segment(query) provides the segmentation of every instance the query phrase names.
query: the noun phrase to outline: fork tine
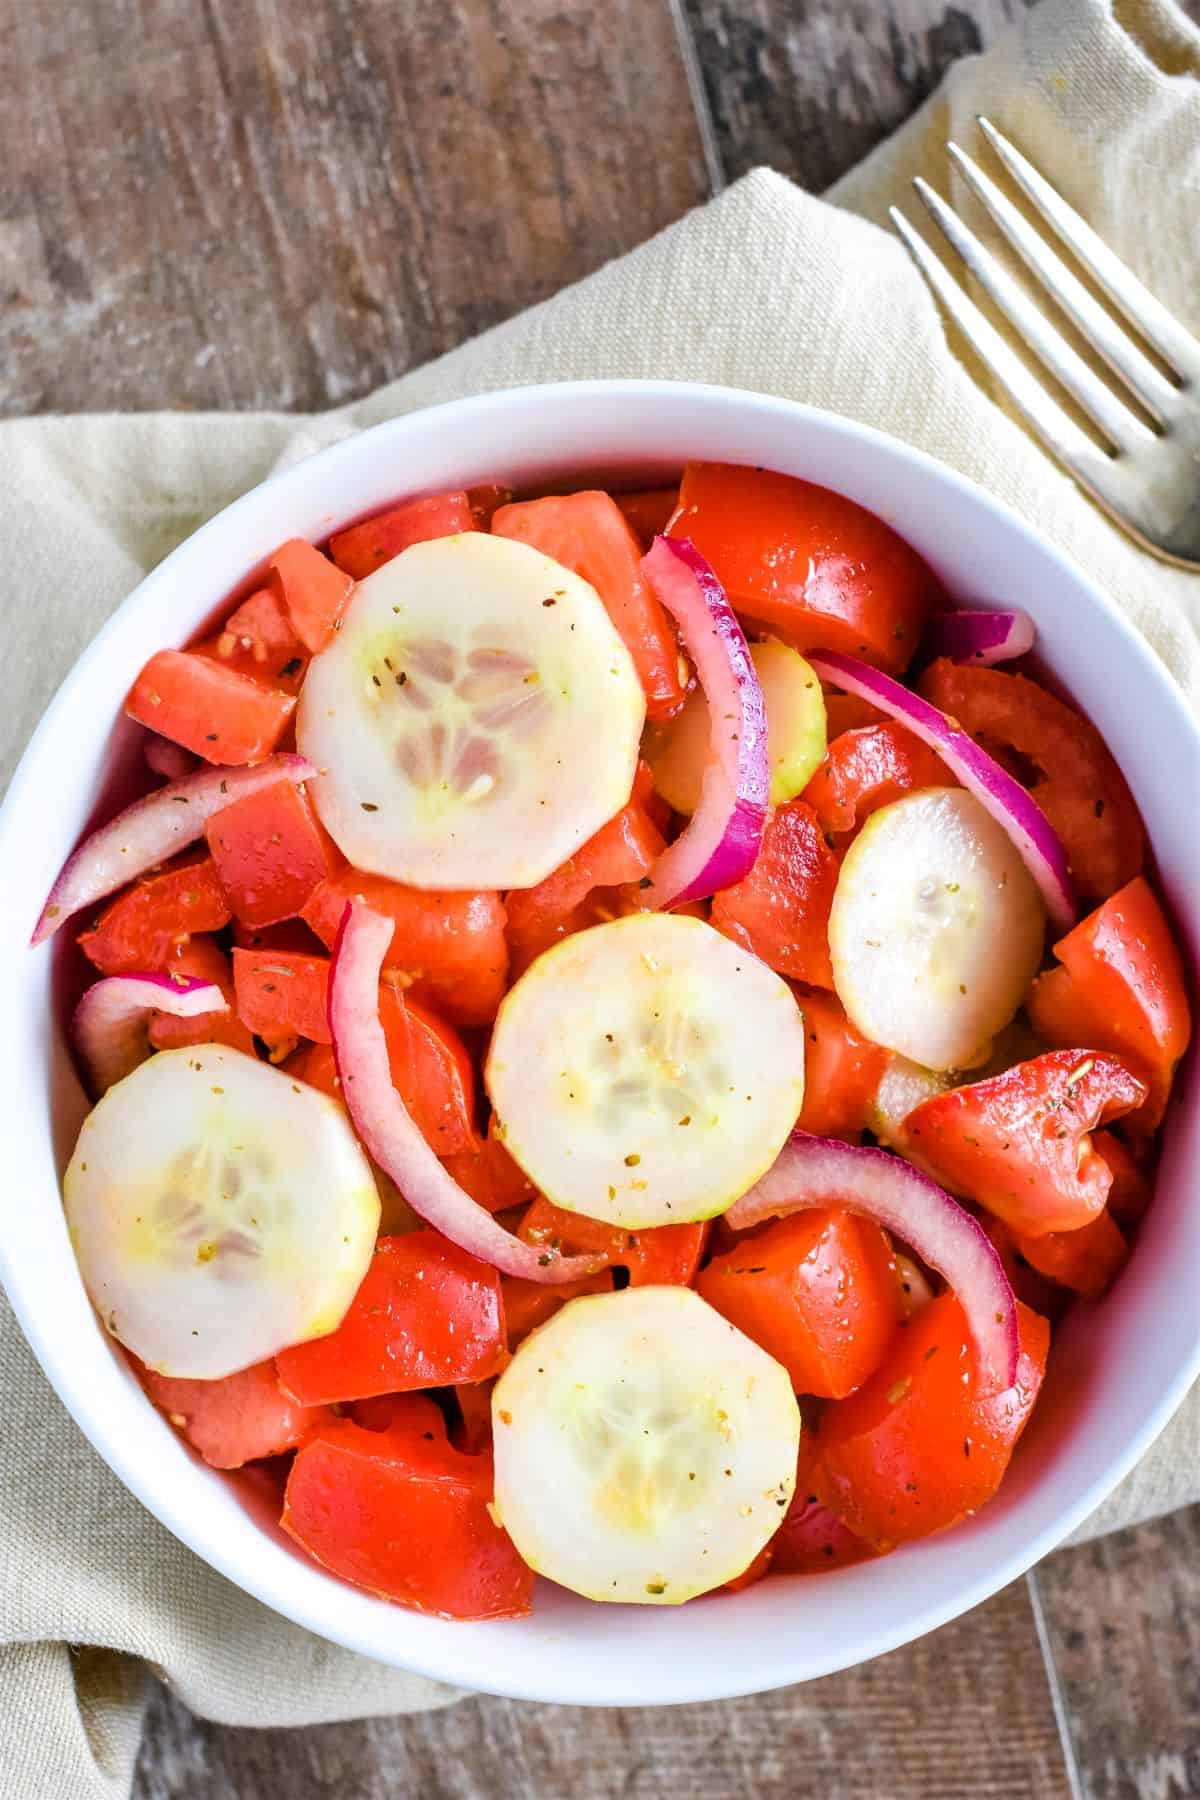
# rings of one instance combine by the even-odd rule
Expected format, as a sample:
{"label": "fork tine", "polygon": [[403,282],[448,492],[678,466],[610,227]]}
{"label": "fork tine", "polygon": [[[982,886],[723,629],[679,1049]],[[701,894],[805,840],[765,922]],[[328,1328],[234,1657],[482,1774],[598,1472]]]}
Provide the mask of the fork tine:
{"label": "fork tine", "polygon": [[949,154],[991,216],[1049,294],[1077,325],[1081,332],[1148,411],[1160,421],[1170,416],[1178,397],[1178,390],[1138,349],[1004,193],[954,141],[948,143]]}
{"label": "fork tine", "polygon": [[1039,211],[1143,338],[1172,366],[1180,377],[1192,381],[1200,380],[1200,343],[1164,307],[1037,170],[987,118],[980,114],[977,122],[1004,165]]}
{"label": "fork tine", "polygon": [[1116,450],[1126,452],[1151,441],[1155,435],[1118,400],[1107,385],[1095,375],[991,252],[925,180],[917,176],[913,186],[947,238],[988,293],[1054,377],[1093,420]]}
{"label": "fork tine", "polygon": [[890,218],[922,274],[986,366],[1006,390],[1017,407],[1055,456],[1082,480],[1092,480],[1096,472],[1109,466],[1109,459],[1100,452],[1070,416],[1052,398],[978,308],[903,215],[894,205],[889,210]]}

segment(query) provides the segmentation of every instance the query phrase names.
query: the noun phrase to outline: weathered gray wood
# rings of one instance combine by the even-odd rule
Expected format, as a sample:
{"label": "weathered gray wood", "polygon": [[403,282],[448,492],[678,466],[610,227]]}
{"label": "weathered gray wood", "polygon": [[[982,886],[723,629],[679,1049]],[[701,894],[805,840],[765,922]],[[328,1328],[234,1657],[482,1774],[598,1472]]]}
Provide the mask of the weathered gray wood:
{"label": "weathered gray wood", "polygon": [[312,1728],[301,1733],[229,1730],[198,1723],[165,1697],[152,1710],[134,1800],[412,1800],[780,1800],[1069,1800],[1069,1789],[1026,1589],[1018,1583],[970,1616],[915,1644],[857,1670],[755,1699],[672,1709],[561,1709],[478,1698],[437,1714]]}

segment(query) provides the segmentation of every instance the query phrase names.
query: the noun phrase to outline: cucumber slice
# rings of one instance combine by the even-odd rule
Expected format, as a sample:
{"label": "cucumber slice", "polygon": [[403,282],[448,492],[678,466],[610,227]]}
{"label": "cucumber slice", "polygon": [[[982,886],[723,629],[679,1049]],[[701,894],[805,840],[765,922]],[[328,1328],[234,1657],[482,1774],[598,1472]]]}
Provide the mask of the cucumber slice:
{"label": "cucumber slice", "polygon": [[369,1264],[381,1212],[371,1170],[339,1103],[250,1056],[226,1047],[203,1045],[158,1053],[109,1090],[85,1121],[63,1181],[67,1220],[85,1286],[105,1326],[149,1367],[166,1376],[215,1380],[255,1364],[290,1345],[327,1334],[338,1326]]}
{"label": "cucumber slice", "polygon": [[536,885],[590,837],[628,800],[646,705],[633,663],[595,590],[579,577],[524,543],[473,531],[414,545],[359,584],[337,638],[310,663],[297,714],[297,741],[322,773],[310,786],[321,820],[349,860],[360,869],[425,889],[503,889]]}
{"label": "cucumber slice", "polygon": [[573,935],[534,961],[501,1003],[484,1076],[505,1146],[541,1192],[562,1207],[630,1229],[699,1219],[720,1213],[766,1172],[789,1135],[803,1100],[804,1036],[801,1013],[787,984],[759,960],[693,916],[641,913]]}
{"label": "cucumber slice", "polygon": [[525,1341],[492,1392],[496,1500],[501,1520],[527,1565],[561,1585],[594,1600],[671,1606],[720,1586],[742,1573],[778,1528],[794,1489],[801,1416],[786,1371],[689,1288],[648,1286],[575,1299]]}
{"label": "cucumber slice", "polygon": [[1046,923],[1037,887],[1007,833],[966,789],[928,788],[910,794],[874,813],[844,856],[830,917],[829,940],[835,987],[852,1023],[864,1035],[932,1071],[968,1067],[1015,1013],[1041,961]]}
{"label": "cucumber slice", "polygon": [[[800,654],[777,640],[771,639],[749,646],[762,691],[767,722],[771,804],[779,805],[797,796],[806,786],[826,753],[826,715],[819,678]],[[659,792],[676,812],[689,816],[698,806],[703,771],[709,749],[710,723],[705,695],[696,689],[674,720],[649,726],[642,746]]]}

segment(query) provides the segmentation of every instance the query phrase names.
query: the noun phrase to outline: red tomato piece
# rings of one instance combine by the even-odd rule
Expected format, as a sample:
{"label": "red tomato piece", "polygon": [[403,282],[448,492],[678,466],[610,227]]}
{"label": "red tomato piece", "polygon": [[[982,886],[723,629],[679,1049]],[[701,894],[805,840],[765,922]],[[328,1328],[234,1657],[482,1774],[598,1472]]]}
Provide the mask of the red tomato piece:
{"label": "red tomato piece", "polygon": [[468,1146],[443,1158],[447,1170],[458,1183],[477,1203],[493,1214],[530,1201],[536,1197],[536,1189],[494,1132],[494,1118],[489,1118],[486,1136],[473,1138]]}
{"label": "red tomato piece", "polygon": [[811,1492],[817,1457],[815,1432],[805,1426],[801,1435],[794,1495],[778,1530],[768,1546],[772,1571],[781,1574],[813,1574],[856,1564],[878,1554],[872,1546],[857,1536]]}
{"label": "red tomato piece", "polygon": [[1065,1310],[1068,1299],[1066,1291],[1034,1268],[1018,1250],[1016,1235],[1008,1225],[991,1214],[982,1213],[980,1223],[997,1252],[1014,1293],[1019,1301],[1054,1324]]}
{"label": "red tomato piece", "polygon": [[1093,1134],[1093,1149],[1104,1158],[1113,1176],[1108,1198],[1108,1211],[1120,1225],[1133,1227],[1144,1217],[1152,1196],[1150,1176],[1138,1163],[1126,1145],[1112,1132],[1103,1131]]}
{"label": "red tomato piece", "polygon": [[304,646],[296,635],[279,596],[268,587],[256,591],[231,614],[219,635],[196,648],[245,675],[292,693],[298,692],[307,667],[308,657]]}
{"label": "red tomato piece", "polygon": [[830,743],[825,758],[804,791],[803,799],[813,810],[823,830],[843,849],[870,814],[912,790],[924,787],[960,785],[938,756],[911,732],[892,722],[843,732]]}
{"label": "red tomato piece", "polygon": [[634,491],[613,496],[617,506],[637,537],[643,550],[648,551],[655,537],[666,533],[668,525],[679,505],[679,487],[676,485]]}
{"label": "red tomato piece", "polygon": [[1087,897],[1103,899],[1131,880],[1141,870],[1145,851],[1144,831],[1137,808],[1116,762],[1091,722],[1028,677],[993,668],[958,664],[939,658],[924,672],[919,685],[923,696],[954,719],[974,740],[1005,764],[1028,787],[1062,841],[1077,889]]}
{"label": "red tomato piece", "polygon": [[269,1359],[230,1376],[215,1380],[176,1379],[164,1376],[142,1365],[127,1351],[138,1377],[150,1398],[210,1466],[227,1469],[284,1452],[306,1441],[315,1430],[335,1417],[327,1407],[301,1405],[281,1390],[273,1360]]}
{"label": "red tomato piece", "polygon": [[205,827],[207,841],[232,910],[242,924],[255,928],[276,924],[299,915],[318,885],[335,870],[335,855],[314,816],[307,797],[290,781],[281,781],[232,801],[209,819]]}
{"label": "red tomato piece", "polygon": [[235,947],[258,951],[277,951],[310,955],[320,954],[324,948],[319,938],[299,919],[287,920],[268,927],[252,928],[244,925],[235,919],[232,926],[232,936]]}
{"label": "red tomato piece", "polygon": [[411,1416],[397,1408],[391,1424],[380,1432],[343,1419],[325,1427],[297,1453],[288,1481],[281,1525],[318,1562],[350,1583],[421,1612],[445,1618],[474,1619],[521,1616],[529,1613],[534,1576],[489,1512],[493,1483],[491,1456],[465,1456],[433,1430],[424,1407]]}
{"label": "red tomato piece", "polygon": [[828,941],[828,922],[838,876],[839,862],[828,844],[811,808],[800,799],[780,806],[768,820],[760,854],[745,878],[714,896],[710,921],[718,930],[750,950],[777,971],[817,987],[833,988]]}
{"label": "red tomato piece", "polygon": [[599,1252],[609,1256],[612,1264],[627,1268],[630,1285],[690,1285],[696,1274],[707,1238],[706,1222],[627,1230],[562,1209],[539,1196],[528,1209],[519,1228],[518,1237],[532,1245],[554,1245],[569,1255]]}
{"label": "red tomato piece", "polygon": [[149,1041],[156,1049],[171,1049],[206,1043],[224,1044],[250,1055],[255,1055],[254,1038],[237,1014],[232,970],[229,959],[211,936],[189,938],[170,963],[170,974],[214,983],[220,989],[227,1003],[228,1011],[207,1013],[193,1018],[183,1018],[160,1012],[154,1013],[148,1028]]}
{"label": "red tomato piece", "polygon": [[772,1547],[769,1542],[754,1558],[742,1574],[723,1584],[719,1592],[738,1593],[755,1584],[768,1574],[772,1565]]}
{"label": "red tomato piece", "polygon": [[490,531],[493,517],[499,508],[512,502],[514,497],[512,488],[496,484],[481,484],[467,490],[467,498],[472,518],[476,528],[482,531]]}
{"label": "red tomato piece", "polygon": [[1016,1385],[998,1396],[980,1397],[965,1320],[959,1300],[947,1291],[916,1314],[893,1338],[889,1354],[864,1386],[826,1411],[819,1426],[812,1492],[857,1535],[880,1550],[942,1530],[985,1505],[995,1494],[1040,1390],[1049,1343],[1047,1321],[1018,1303],[1020,1351]]}
{"label": "red tomato piece", "polygon": [[191,935],[219,930],[230,918],[230,908],[211,856],[191,854],[142,879],[108,904],[93,928],[80,934],[77,941],[91,961],[105,974],[167,971],[177,960],[180,951]]}
{"label": "red tomato piece", "polygon": [[501,1371],[508,1359],[498,1272],[434,1232],[422,1230],[407,1235],[381,1238],[360,1287],[339,1327],[330,1335],[285,1349],[277,1359],[280,1379],[288,1393],[304,1404],[331,1403],[484,1379]]}
{"label": "red tomato piece", "polygon": [[909,1114],[904,1126],[916,1152],[950,1188],[989,1209],[1020,1233],[1039,1234],[1076,1230],[1103,1211],[1112,1179],[1111,1170],[1088,1136],[1096,1126],[1131,1111],[1145,1098],[1145,1087],[1123,1064],[1100,1052],[1080,1049],[1052,1051],[979,1082],[931,1097]]}
{"label": "red tomato piece", "polygon": [[850,654],[897,674],[910,662],[937,592],[936,581],[926,564],[890,526],[852,501],[815,484],[762,469],[715,463],[689,463],[685,470],[678,509],[669,526],[669,535],[689,537],[713,568],[735,607],[768,624],[798,650],[827,649]]}
{"label": "red tomato piece", "polygon": [[665,838],[635,797],[562,865],[534,888],[512,891],[506,896],[507,932],[514,973],[520,973],[538,955],[582,924],[595,922],[579,919],[579,909],[595,890],[636,882],[646,875],[665,848]]}
{"label": "red tomato piece", "polygon": [[837,1207],[800,1213],[772,1223],[711,1260],[694,1283],[698,1292],[721,1314],[785,1366],[796,1392],[838,1399],[858,1389],[883,1359],[900,1317],[899,1291],[893,1251],[879,1226]]}
{"label": "red tomato piece", "polygon": [[357,580],[362,580],[415,543],[475,530],[477,525],[467,493],[458,490],[413,499],[333,536],[330,541],[330,553],[338,568]]}
{"label": "red tomato piece", "polygon": [[457,1385],[454,1391],[460,1417],[458,1423],[450,1428],[451,1441],[466,1454],[476,1455],[490,1448],[492,1440],[492,1409],[491,1402],[494,1380],[483,1382]]}
{"label": "red tomato piece", "polygon": [[1176,1066],[1191,1038],[1191,1019],[1182,958],[1160,904],[1145,879],[1140,876],[1112,896],[1054,946],[1061,966],[1035,979],[1025,1006],[1036,1033],[1051,1044],[1090,1043],[1120,1056],[1147,1084],[1146,1104],[1126,1122],[1138,1135],[1150,1134],[1162,1121]]}
{"label": "red tomato piece", "polygon": [[673,630],[662,607],[642,572],[640,545],[611,495],[597,490],[518,503],[500,508],[491,522],[493,533],[526,542],[585,579],[595,588],[633,660],[646,695],[648,715],[653,719],[672,715],[682,705],[686,683]]}
{"label": "red tomato piece", "polygon": [[861,1036],[850,1024],[839,1001],[833,995],[814,990],[797,994],[805,1025],[805,1082],[803,1103],[796,1126],[815,1135],[853,1139],[867,1127],[872,1104],[889,1061],[889,1053]]}
{"label": "red tomato piece", "polygon": [[346,1404],[346,1416],[363,1429],[381,1432],[396,1427],[420,1436],[428,1442],[446,1443],[448,1437],[445,1417],[436,1400],[421,1392],[412,1392],[373,1396]]}
{"label": "red tomato piece", "polygon": [[354,589],[354,580],[306,540],[295,538],[281,545],[269,559],[271,588],[284,606],[296,634],[309,652],[315,654],[325,648],[338,628]]}
{"label": "red tomato piece", "polygon": [[162,736],[196,753],[208,763],[240,766],[260,761],[275,749],[288,726],[297,701],[294,695],[268,686],[202,654],[163,649],[151,657],[139,675],[124,705],[127,715]]}
{"label": "red tomato piece", "polygon": [[1094,1301],[1103,1297],[1128,1259],[1129,1250],[1124,1237],[1106,1208],[1087,1223],[1076,1230],[1038,1235],[1014,1233],[1015,1247],[1034,1270],[1088,1300]]}
{"label": "red tomato piece", "polygon": [[247,1028],[272,1046],[301,1037],[328,1045],[331,1037],[326,1014],[329,961],[326,957],[274,951],[260,952],[234,948],[233,965],[237,1013]]}
{"label": "red tomato piece", "polygon": [[530,1333],[549,1319],[567,1302],[582,1295],[613,1291],[612,1272],[602,1271],[597,1274],[574,1283],[552,1286],[506,1276],[501,1281],[509,1349],[513,1352]]}
{"label": "red tomato piece", "polygon": [[867,701],[857,696],[827,691],[823,695],[825,707],[827,730],[827,741],[831,744],[845,732],[888,722],[888,717]]}
{"label": "red tomato piece", "polygon": [[320,884],[303,910],[303,918],[327,946],[333,946],[348,900],[359,899],[394,919],[396,928],[386,964],[410,978],[412,998],[430,1002],[458,1025],[490,1024],[505,990],[508,966],[504,905],[495,892],[432,893],[411,888],[347,867]]}

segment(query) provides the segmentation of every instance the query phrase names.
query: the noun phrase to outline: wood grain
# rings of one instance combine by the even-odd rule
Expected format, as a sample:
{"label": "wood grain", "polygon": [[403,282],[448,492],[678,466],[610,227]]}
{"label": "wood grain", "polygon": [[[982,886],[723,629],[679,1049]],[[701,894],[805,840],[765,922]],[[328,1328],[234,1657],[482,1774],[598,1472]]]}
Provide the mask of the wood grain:
{"label": "wood grain", "polygon": [[709,193],[702,148],[668,0],[608,0],[602,9],[544,0],[14,0],[0,3],[0,411],[159,407],[317,408],[367,391],[577,279],[651,234]]}
{"label": "wood grain", "polygon": [[133,1800],[278,1800],[286,1794],[317,1800],[637,1800],[1011,1800],[1066,1800],[1070,1793],[1026,1588],[1019,1582],[963,1620],[872,1664],[819,1682],[737,1702],[662,1709],[559,1709],[480,1697],[435,1714],[311,1728],[302,1733],[234,1730],[200,1723],[164,1695],[154,1702]]}
{"label": "wood grain", "polygon": [[820,0],[806,4],[791,0],[682,0],[693,35],[722,164],[730,180],[758,164],[771,164],[814,193],[824,190],[902,122],[936,86],[952,61],[982,49],[1023,10],[1023,0]]}
{"label": "wood grain", "polygon": [[1179,1800],[1200,1795],[1200,1506],[1050,1557],[1036,1572],[1050,1645],[1056,1663],[1085,1800]]}

